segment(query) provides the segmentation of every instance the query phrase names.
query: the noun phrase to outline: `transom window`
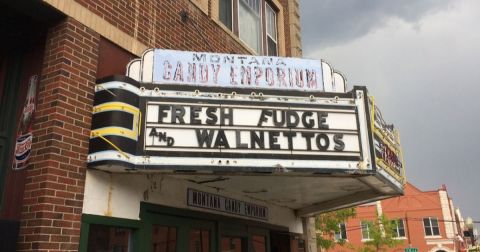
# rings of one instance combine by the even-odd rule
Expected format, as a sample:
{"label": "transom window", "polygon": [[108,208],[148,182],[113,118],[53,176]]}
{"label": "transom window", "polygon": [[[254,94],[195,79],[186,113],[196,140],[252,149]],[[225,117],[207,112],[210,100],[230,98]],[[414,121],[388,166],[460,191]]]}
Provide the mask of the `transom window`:
{"label": "transom window", "polygon": [[219,18],[222,24],[236,35],[252,50],[259,54],[274,56],[278,55],[277,15],[277,11],[274,6],[265,0],[219,0]]}
{"label": "transom window", "polygon": [[438,218],[434,217],[425,217],[427,218],[423,218],[423,221],[425,233],[426,236],[438,236],[440,235],[438,223]]}
{"label": "transom window", "polygon": [[392,220],[393,234],[393,236],[397,238],[401,238],[405,237],[404,219],[398,219],[396,220]]}

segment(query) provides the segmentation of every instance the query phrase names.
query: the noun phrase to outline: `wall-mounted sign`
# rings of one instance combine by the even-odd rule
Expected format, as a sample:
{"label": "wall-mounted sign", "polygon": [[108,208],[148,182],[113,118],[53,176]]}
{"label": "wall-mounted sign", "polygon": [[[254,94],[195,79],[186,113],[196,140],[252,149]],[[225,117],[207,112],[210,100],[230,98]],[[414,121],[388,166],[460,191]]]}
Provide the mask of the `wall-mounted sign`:
{"label": "wall-mounted sign", "polygon": [[12,169],[15,170],[19,170],[23,169],[27,167],[29,158],[31,153],[31,149],[33,137],[33,131],[32,127],[33,123],[33,119],[35,108],[37,89],[38,75],[30,76],[28,89],[24,107],[19,125],[16,142],[15,148],[15,152]]}
{"label": "wall-mounted sign", "polygon": [[183,51],[156,49],[145,51],[142,59],[134,60],[128,66],[127,75],[140,82],[162,85],[183,85],[200,87],[246,89],[281,90],[309,92],[346,92],[345,79],[341,74],[335,71],[325,62],[317,60],[283,57],[262,56]]}
{"label": "wall-mounted sign", "polygon": [[187,191],[187,202],[188,206],[207,209],[241,216],[251,218],[263,220],[268,220],[268,208],[264,206],[230,198],[220,195],[199,191],[189,188]]}

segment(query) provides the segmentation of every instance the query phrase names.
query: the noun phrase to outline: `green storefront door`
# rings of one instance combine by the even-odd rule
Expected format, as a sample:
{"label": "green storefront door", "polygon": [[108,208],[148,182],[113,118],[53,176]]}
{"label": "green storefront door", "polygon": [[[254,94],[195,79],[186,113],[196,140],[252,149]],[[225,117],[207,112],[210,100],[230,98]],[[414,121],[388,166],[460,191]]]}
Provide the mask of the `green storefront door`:
{"label": "green storefront door", "polygon": [[90,215],[83,215],[82,220],[82,231],[80,245],[80,251],[122,251],[187,252],[270,252],[270,229],[261,226],[265,224],[233,218],[202,213],[188,210],[142,204],[140,220],[130,220]]}
{"label": "green storefront door", "polygon": [[178,217],[176,216],[166,215],[147,213],[142,221],[144,222],[142,230],[143,233],[141,243],[145,246],[143,251],[162,251],[171,252],[178,251],[201,252],[210,252],[217,251],[216,240],[216,232],[214,222],[196,219]]}

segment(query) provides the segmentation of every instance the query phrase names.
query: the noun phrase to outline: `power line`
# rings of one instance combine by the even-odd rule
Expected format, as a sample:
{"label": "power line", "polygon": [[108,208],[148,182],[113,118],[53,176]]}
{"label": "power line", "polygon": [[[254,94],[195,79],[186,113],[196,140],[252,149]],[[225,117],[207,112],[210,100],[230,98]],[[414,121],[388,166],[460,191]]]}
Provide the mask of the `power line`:
{"label": "power line", "polygon": [[[423,222],[423,218],[417,218],[413,217],[407,218],[409,217],[405,218],[392,219],[392,221],[398,220],[403,219],[401,220],[412,221],[419,221]],[[362,227],[360,224],[359,226],[355,225],[356,226],[351,226],[345,230],[347,231],[351,231],[358,230],[362,229]],[[437,222],[450,223],[460,223],[460,221],[449,220],[441,219],[437,219]],[[480,221],[471,221],[474,223],[480,223]],[[364,221],[368,221],[370,220],[366,220]],[[464,222],[466,221],[461,221]]]}

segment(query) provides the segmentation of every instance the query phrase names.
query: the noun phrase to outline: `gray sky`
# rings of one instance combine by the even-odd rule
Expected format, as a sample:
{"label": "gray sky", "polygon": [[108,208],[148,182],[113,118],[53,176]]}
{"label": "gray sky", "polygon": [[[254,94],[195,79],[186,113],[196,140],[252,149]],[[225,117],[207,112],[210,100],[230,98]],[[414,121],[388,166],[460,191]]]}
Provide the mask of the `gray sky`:
{"label": "gray sky", "polygon": [[349,89],[355,85],[366,85],[381,109],[385,120],[394,124],[400,131],[408,180],[422,190],[436,190],[444,183],[455,205],[460,208],[464,217],[469,216],[480,222],[480,62],[480,0],[321,0],[301,0],[302,34],[304,57],[323,59],[347,76]]}

